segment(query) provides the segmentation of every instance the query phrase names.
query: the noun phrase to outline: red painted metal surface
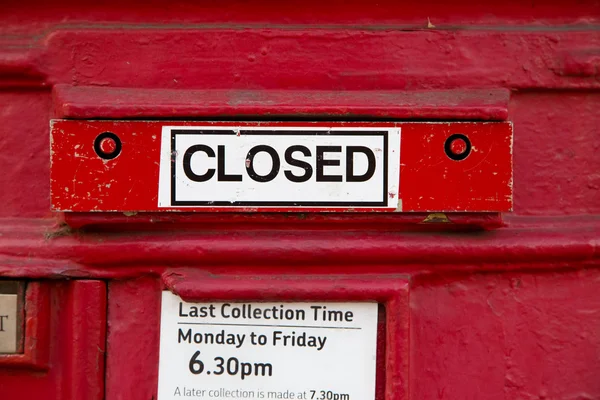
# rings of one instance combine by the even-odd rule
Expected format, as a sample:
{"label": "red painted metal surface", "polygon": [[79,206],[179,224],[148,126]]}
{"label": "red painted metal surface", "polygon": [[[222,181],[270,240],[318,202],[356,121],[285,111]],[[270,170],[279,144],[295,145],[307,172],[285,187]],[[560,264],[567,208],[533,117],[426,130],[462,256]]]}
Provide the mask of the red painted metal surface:
{"label": "red painted metal surface", "polygon": [[[508,123],[359,123],[303,124],[302,123],[260,123],[261,127],[307,126],[342,127],[396,127],[401,128],[399,209],[404,212],[432,212],[439,211],[462,212],[493,212],[510,211],[512,204],[512,126]],[[294,211],[292,207],[269,208],[253,207],[235,209],[214,207],[159,208],[158,204],[159,170],[161,143],[161,130],[163,126],[197,126],[198,124],[186,122],[104,121],[86,121],[54,120],[51,129],[51,178],[52,208],[57,211],[182,211]],[[106,131],[116,134],[123,144],[123,149],[117,158],[106,160],[98,155],[94,148],[95,138]],[[458,161],[452,159],[444,152],[444,144],[451,136],[458,133],[465,135],[471,141],[473,150],[466,159]],[[210,122],[202,125],[213,126],[257,126],[257,123],[234,122],[236,123]],[[352,209],[364,212],[396,210],[375,207]],[[311,208],[303,208],[298,211],[311,211]],[[338,209],[347,212],[347,207]]]}
{"label": "red painted metal surface", "polygon": [[[0,278],[28,280],[24,354],[0,357],[0,399],[150,399],[156,393],[160,290],[170,289],[188,298],[277,299],[378,299],[384,306],[385,323],[379,325],[377,400],[466,399],[600,399],[600,270],[600,170],[598,50],[600,46],[600,3],[596,1],[378,1],[201,2],[115,1],[88,3],[60,0],[51,4],[26,0],[0,6]],[[273,214],[70,213],[62,215],[50,211],[49,120],[58,118],[115,120],[243,120],[408,122],[413,121],[511,121],[514,127],[513,160],[513,212],[485,214],[355,214],[349,215]],[[407,233],[407,223],[423,229]],[[391,292],[404,294],[392,301]]]}
{"label": "red painted metal surface", "polygon": [[104,399],[104,365],[106,334],[106,284],[101,281],[45,281],[30,282],[26,299],[25,351],[22,355],[0,355],[0,388],[5,399],[13,398],[32,399],[36,398],[95,399]]}

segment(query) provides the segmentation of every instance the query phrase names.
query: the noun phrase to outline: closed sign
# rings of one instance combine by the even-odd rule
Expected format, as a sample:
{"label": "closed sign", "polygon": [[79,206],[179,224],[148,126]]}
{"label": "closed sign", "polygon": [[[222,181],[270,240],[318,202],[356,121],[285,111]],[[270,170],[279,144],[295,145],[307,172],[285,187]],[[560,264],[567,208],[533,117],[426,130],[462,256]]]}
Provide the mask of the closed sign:
{"label": "closed sign", "polygon": [[336,122],[98,121],[54,120],[52,124],[51,171],[51,196],[53,211],[79,212],[329,212],[510,212],[512,205],[512,125],[508,122]]}
{"label": "closed sign", "polygon": [[398,203],[400,128],[359,128],[227,127],[187,127],[165,126],[162,131],[159,190],[159,207],[188,206],[253,207],[372,207],[397,209]]}

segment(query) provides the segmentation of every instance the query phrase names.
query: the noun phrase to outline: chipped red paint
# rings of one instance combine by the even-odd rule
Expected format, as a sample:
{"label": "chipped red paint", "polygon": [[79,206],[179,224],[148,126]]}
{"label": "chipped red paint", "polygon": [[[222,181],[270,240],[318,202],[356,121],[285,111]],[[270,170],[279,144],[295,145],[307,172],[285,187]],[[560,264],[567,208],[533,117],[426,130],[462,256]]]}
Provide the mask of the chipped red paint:
{"label": "chipped red paint", "polygon": [[99,146],[101,150],[101,151],[107,154],[112,154],[116,151],[117,147],[117,144],[115,140],[111,138],[104,138],[100,141]]}
{"label": "chipped red paint", "polygon": [[451,153],[457,156],[463,155],[467,150],[467,143],[464,139],[460,138],[455,138],[457,139],[453,139],[450,143],[450,147]]}
{"label": "chipped red paint", "polygon": [[[600,152],[599,0],[568,1],[341,1],[267,1],[175,2],[111,0],[100,2],[23,0],[0,7],[0,277],[27,280],[24,354],[0,356],[0,399],[151,399],[156,395],[160,290],[171,290],[188,299],[362,299],[377,300],[383,305],[378,328],[377,400],[482,399],[600,399]],[[513,212],[428,214],[214,213],[55,213],[50,211],[49,120],[66,119],[76,126],[88,120],[168,121],[270,121],[404,123],[413,121],[462,122],[510,121],[513,125]]]}
{"label": "chipped red paint", "polygon": [[[510,211],[512,207],[512,125],[507,123],[297,123],[205,122],[202,126],[243,126],[280,127],[284,126],[331,127],[392,127],[401,129],[399,212],[495,212]],[[51,201],[53,210],[86,212],[93,211],[174,211],[177,207],[162,208],[158,207],[158,189],[161,140],[161,127],[166,126],[195,126],[199,124],[186,122],[108,121],[86,121],[54,120],[51,129]],[[124,148],[117,158],[105,159],[94,150],[95,138],[108,131],[119,137]],[[445,154],[445,142],[455,134],[464,135],[472,144],[473,151],[463,160],[454,160]],[[282,208],[241,207],[235,210],[254,212],[259,211],[276,212],[293,211],[293,207]],[[328,211],[396,211],[390,208],[329,208]],[[210,207],[187,207],[179,211],[233,211],[227,208]],[[316,207],[298,209],[303,212],[320,210]]]}

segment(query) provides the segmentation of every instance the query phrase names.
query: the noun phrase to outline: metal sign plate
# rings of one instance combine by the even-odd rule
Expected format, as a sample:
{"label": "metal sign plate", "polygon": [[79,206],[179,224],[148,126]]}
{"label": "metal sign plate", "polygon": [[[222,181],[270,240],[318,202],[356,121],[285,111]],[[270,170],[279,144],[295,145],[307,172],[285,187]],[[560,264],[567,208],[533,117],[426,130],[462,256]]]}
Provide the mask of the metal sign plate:
{"label": "metal sign plate", "polygon": [[377,303],[187,303],[166,290],[162,297],[158,395],[158,400],[177,399],[185,397],[233,399],[249,398],[254,399],[375,400],[377,328]]}
{"label": "metal sign plate", "polygon": [[512,206],[512,129],[511,123],[267,123],[123,121],[85,121],[57,120],[52,122],[51,166],[51,188],[52,208],[57,211],[119,211],[126,212],[149,211],[404,211],[453,211],[494,212],[509,211]]}

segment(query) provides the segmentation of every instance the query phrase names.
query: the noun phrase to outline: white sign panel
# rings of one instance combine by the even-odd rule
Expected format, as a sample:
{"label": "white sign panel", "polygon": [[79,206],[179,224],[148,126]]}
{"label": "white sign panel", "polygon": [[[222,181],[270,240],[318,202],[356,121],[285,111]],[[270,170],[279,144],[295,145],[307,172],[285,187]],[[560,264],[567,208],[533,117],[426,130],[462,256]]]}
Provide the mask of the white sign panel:
{"label": "white sign panel", "polygon": [[17,329],[18,307],[18,296],[15,294],[0,294],[0,353],[15,353],[17,350]]}
{"label": "white sign panel", "polygon": [[192,127],[164,126],[162,130],[158,207],[206,207],[317,208],[398,208],[399,165],[400,161],[400,128],[247,127],[224,126],[214,127]]}
{"label": "white sign panel", "polygon": [[371,400],[375,398],[377,303],[187,303],[166,290],[162,297],[158,400],[165,400],[189,398],[212,399]]}

